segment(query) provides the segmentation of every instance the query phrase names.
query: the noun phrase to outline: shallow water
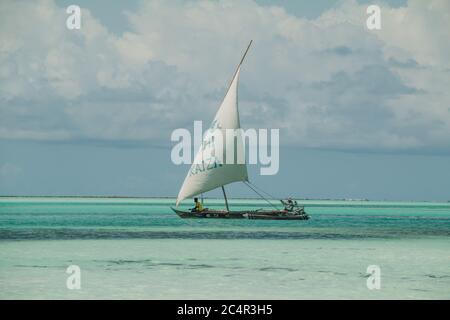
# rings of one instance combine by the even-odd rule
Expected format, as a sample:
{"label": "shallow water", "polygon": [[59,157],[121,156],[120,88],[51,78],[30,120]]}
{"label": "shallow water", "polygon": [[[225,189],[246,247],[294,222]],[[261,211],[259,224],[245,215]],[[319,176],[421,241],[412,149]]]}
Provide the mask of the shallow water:
{"label": "shallow water", "polygon": [[[312,220],[306,221],[203,220],[179,219],[170,209],[174,199],[88,198],[0,198],[0,298],[62,299],[97,298],[130,299],[187,298],[224,299],[247,298],[251,299],[358,298],[367,299],[400,298],[450,298],[450,203],[377,202],[361,201],[302,201]],[[66,286],[66,267],[77,264],[81,269],[81,290],[69,290]],[[369,290],[366,285],[367,277],[366,269],[370,265],[378,265],[381,270],[381,289]],[[266,203],[255,200],[231,200],[233,209],[268,207]],[[219,207],[223,205],[220,200],[207,200],[207,207]]]}

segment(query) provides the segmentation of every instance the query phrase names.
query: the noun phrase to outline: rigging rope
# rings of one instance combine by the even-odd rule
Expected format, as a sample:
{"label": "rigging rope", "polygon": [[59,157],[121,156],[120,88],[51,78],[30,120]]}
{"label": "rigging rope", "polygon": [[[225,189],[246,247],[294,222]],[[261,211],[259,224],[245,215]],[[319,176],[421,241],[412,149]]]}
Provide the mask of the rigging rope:
{"label": "rigging rope", "polygon": [[257,189],[261,192],[269,196],[269,198],[274,199],[272,200],[277,200],[278,202],[279,198],[277,198],[267,192],[263,190],[259,187],[258,187],[254,184],[249,181],[247,181],[247,183],[252,185],[255,189]]}
{"label": "rigging rope", "polygon": [[[279,208],[277,207],[271,202],[262,195],[255,189],[257,187],[253,188],[252,186],[254,186],[254,185],[247,181],[242,181],[251,189],[263,199],[267,202],[273,207],[277,210],[279,210]],[[274,197],[273,199],[275,199]]]}

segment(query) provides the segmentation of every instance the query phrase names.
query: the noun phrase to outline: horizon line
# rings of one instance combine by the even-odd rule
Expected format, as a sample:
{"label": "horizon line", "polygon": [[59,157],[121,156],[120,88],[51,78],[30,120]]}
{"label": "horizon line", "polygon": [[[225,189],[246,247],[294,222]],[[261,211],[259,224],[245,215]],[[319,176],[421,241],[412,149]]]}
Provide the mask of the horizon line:
{"label": "horizon line", "polygon": [[[109,196],[93,195],[0,195],[0,199],[3,198],[82,198],[115,199],[172,199],[176,200],[177,196],[129,196],[113,195]],[[439,203],[450,203],[450,200],[386,200],[388,199],[380,200],[369,199],[347,198],[294,198],[292,199],[303,201],[329,201],[368,202],[416,202]],[[258,198],[254,197],[232,197],[228,199],[241,200],[260,200],[264,201],[265,199]],[[216,200],[223,200],[223,198],[217,197],[203,197],[203,199]],[[279,199],[271,199],[271,201],[279,201],[285,198],[281,198]]]}

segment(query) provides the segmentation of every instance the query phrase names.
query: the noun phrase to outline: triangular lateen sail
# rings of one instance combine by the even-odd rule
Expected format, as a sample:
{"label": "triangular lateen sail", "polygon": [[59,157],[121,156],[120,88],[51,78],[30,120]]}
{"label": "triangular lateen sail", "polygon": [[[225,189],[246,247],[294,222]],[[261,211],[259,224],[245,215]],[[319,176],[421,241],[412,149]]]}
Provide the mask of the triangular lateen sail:
{"label": "triangular lateen sail", "polygon": [[[239,131],[236,132],[237,139],[226,139],[225,129],[240,129],[240,125],[238,107],[238,84],[240,67],[238,67],[227,93],[213,121],[209,130],[205,133],[202,144],[186,177],[178,195],[176,205],[185,199],[214,189],[233,182],[248,180],[247,168],[245,162],[245,157],[241,164],[235,160],[235,163],[227,163],[225,150],[234,150],[234,154],[245,155],[243,141]],[[217,131],[221,132],[224,138],[222,143],[218,143],[214,136]]]}

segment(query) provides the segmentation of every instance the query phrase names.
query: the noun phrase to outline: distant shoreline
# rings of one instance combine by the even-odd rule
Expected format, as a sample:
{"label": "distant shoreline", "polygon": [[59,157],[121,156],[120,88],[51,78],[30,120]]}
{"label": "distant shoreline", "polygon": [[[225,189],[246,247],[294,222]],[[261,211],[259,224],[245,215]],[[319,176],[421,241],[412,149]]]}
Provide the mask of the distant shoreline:
{"label": "distant shoreline", "polygon": [[[71,195],[0,195],[0,199],[5,198],[78,198],[101,199],[176,199],[176,196],[93,196]],[[450,203],[450,200],[445,201],[445,200],[440,201],[432,200],[375,200],[363,199],[327,198],[295,198],[296,200],[301,201],[337,201],[360,202],[414,202],[437,203]],[[263,200],[263,199],[255,197],[254,198],[248,197],[232,197],[231,200]],[[204,199],[209,200],[223,200],[219,197],[204,197]]]}

